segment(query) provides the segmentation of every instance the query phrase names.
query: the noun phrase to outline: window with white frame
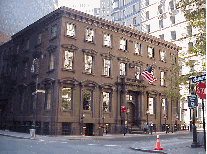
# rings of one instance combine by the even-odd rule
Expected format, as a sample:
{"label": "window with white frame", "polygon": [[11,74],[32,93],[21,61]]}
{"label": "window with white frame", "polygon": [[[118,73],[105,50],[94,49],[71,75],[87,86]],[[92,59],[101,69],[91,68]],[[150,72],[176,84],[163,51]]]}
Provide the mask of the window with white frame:
{"label": "window with white frame", "polygon": [[37,44],[41,44],[42,33],[38,34],[37,40]]}
{"label": "window with white frame", "polygon": [[163,5],[159,5],[158,7],[158,11],[160,15],[161,14],[163,13],[162,6]]}
{"label": "window with white frame", "polygon": [[158,36],[160,36],[160,39],[164,40],[164,34]]}
{"label": "window with white frame", "polygon": [[67,36],[74,37],[75,37],[75,25],[70,23],[67,23]]}
{"label": "window with white frame", "polygon": [[48,68],[49,70],[53,70],[54,68],[54,62],[55,64],[54,58],[54,54],[55,53],[51,52],[49,54],[49,63]]}
{"label": "window with white frame", "polygon": [[176,31],[171,31],[171,38],[172,40],[176,40]]}
{"label": "window with white frame", "polygon": [[166,62],[166,52],[164,50],[160,50],[160,59],[162,62]]}
{"label": "window with white frame", "polygon": [[83,102],[83,110],[91,110],[92,96],[92,91],[90,90],[86,90],[84,91]]}
{"label": "window with white frame", "polygon": [[110,70],[111,72],[111,60],[105,59],[103,59],[103,65],[104,63],[103,70],[103,75],[110,76],[111,74]]}
{"label": "window with white frame", "polygon": [[161,100],[162,104],[162,114],[166,114],[166,99],[162,98]]}
{"label": "window with white frame", "polygon": [[123,38],[121,38],[120,41],[120,49],[123,50],[127,50],[127,40]]}
{"label": "window with white frame", "polygon": [[169,2],[169,6],[171,11],[175,10],[174,9],[174,1],[173,0]]}
{"label": "window with white frame", "polygon": [[147,11],[146,14],[146,20],[150,19],[149,18],[149,11]]}
{"label": "window with white frame", "polygon": [[73,52],[71,51],[65,51],[65,55],[64,64],[64,68],[70,70],[74,69],[73,68]]}
{"label": "window with white frame", "polygon": [[171,16],[170,19],[171,20],[171,24],[175,24],[175,16]]}
{"label": "window with white frame", "polygon": [[153,97],[149,97],[148,99],[149,103],[149,108],[148,106],[149,112],[149,114],[154,114],[154,105],[153,107],[154,103],[154,98]]}
{"label": "window with white frame", "polygon": [[148,57],[150,58],[154,58],[154,48],[148,46]]}
{"label": "window with white frame", "polygon": [[90,28],[86,28],[86,37],[85,35],[86,39],[85,37],[86,41],[90,42],[94,42],[94,30]]}
{"label": "window with white frame", "polygon": [[141,44],[139,43],[135,43],[135,54],[141,55]]}
{"label": "window with white frame", "polygon": [[72,88],[67,87],[63,87],[62,90],[62,110],[70,110],[71,109],[72,95]]}
{"label": "window with white frame", "polygon": [[147,34],[148,33],[150,32],[150,25],[146,25]]}
{"label": "window with white frame", "polygon": [[93,71],[93,57],[89,55],[85,55],[85,72],[88,73],[92,73]]}
{"label": "window with white frame", "polygon": [[121,75],[125,76],[126,74],[126,64],[123,62],[121,62],[120,65],[120,75]]}
{"label": "window with white frame", "polygon": [[135,66],[135,77],[136,79],[140,79],[141,69],[141,67],[139,66]]}
{"label": "window with white frame", "polygon": [[51,103],[52,89],[51,88],[47,88],[46,91],[46,108],[47,110],[51,109]]}
{"label": "window with white frame", "polygon": [[136,17],[134,17],[133,20],[133,25],[136,25]]}
{"label": "window with white frame", "polygon": [[159,28],[163,28],[163,20],[159,20]]}
{"label": "window with white frame", "polygon": [[57,29],[57,25],[55,25],[51,27],[51,38],[55,37],[57,34],[56,35]]}
{"label": "window with white frame", "polygon": [[187,33],[188,35],[192,35],[192,26],[187,26]]}
{"label": "window with white frame", "polygon": [[193,42],[189,42],[188,45],[188,51],[190,51],[193,47]]}
{"label": "window with white frame", "polygon": [[132,95],[127,94],[126,97],[127,102],[128,101],[132,101],[133,99]]}
{"label": "window with white frame", "polygon": [[165,86],[166,85],[165,78],[166,73],[162,71],[161,70],[160,77],[161,75],[160,80],[160,84],[161,86]]}
{"label": "window with white frame", "polygon": [[172,64],[176,64],[176,55],[172,54],[171,55],[171,62]]}
{"label": "window with white frame", "polygon": [[145,3],[147,7],[149,4],[149,0],[146,0],[146,3]]}
{"label": "window with white frame", "polygon": [[110,101],[110,93],[108,92],[103,92],[103,110],[104,112],[108,112],[111,110],[109,109],[110,103],[109,105]]}
{"label": "window with white frame", "polygon": [[109,34],[104,34],[104,46],[111,47],[111,35]]}

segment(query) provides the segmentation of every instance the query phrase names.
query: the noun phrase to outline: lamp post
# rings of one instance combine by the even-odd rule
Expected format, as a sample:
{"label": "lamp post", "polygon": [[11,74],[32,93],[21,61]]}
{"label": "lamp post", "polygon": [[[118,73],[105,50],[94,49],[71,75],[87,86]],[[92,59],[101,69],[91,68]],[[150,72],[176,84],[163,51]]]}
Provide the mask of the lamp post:
{"label": "lamp post", "polygon": [[[195,111],[193,107],[193,143],[191,144],[191,148],[197,148],[198,146],[197,137],[197,133],[195,123]],[[189,91],[191,91],[191,95],[194,95],[194,84],[192,82],[192,77],[193,76],[189,77]]]}
{"label": "lamp post", "polygon": [[149,112],[148,107],[146,111],[147,121],[147,126],[148,124],[148,116]]}
{"label": "lamp post", "polygon": [[103,121],[103,134],[104,132],[104,127],[105,123],[104,122],[105,117],[104,114],[104,110],[103,113],[102,117]]}
{"label": "lamp post", "polygon": [[165,127],[166,135],[167,133],[166,120],[167,116],[165,115],[164,114],[165,123]]}
{"label": "lamp post", "polygon": [[81,133],[83,136],[83,121],[85,117],[85,113],[83,111],[82,115],[81,120],[82,118],[82,129]]}
{"label": "lamp post", "polygon": [[129,107],[128,109],[127,107],[127,113],[126,111],[127,115],[127,133],[128,131],[128,115],[130,111]]}

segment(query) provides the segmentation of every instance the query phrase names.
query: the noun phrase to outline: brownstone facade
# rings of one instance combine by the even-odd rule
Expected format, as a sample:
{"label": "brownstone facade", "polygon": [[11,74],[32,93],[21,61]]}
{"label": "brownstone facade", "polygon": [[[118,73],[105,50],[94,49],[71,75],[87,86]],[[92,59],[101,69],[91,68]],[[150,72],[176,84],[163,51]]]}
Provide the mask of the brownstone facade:
{"label": "brownstone facade", "polygon": [[[109,133],[122,133],[124,125],[128,123],[142,127],[143,123],[148,120],[152,120],[155,131],[162,131],[165,123],[164,115],[167,115],[166,122],[169,126],[174,126],[176,119],[176,114],[179,114],[179,102],[173,103],[171,99],[166,97],[165,92],[170,89],[169,84],[164,78],[171,74],[169,68],[177,63],[176,59],[179,48],[173,44],[132,29],[68,8],[62,7],[44,17],[12,36],[12,40],[0,46],[1,56],[1,117],[1,127],[18,131],[28,131],[35,124],[37,133],[42,134],[58,134],[67,135],[74,134],[99,135],[102,130],[101,126]],[[140,75],[142,71],[153,64],[153,73],[158,80],[151,85]],[[129,112],[121,113],[121,106],[125,106]]]}

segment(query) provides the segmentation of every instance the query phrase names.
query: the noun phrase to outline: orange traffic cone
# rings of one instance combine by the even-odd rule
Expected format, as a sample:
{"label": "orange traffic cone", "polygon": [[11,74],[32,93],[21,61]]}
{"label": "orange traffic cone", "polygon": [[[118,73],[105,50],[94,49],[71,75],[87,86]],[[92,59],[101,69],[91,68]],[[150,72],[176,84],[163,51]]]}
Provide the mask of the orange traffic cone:
{"label": "orange traffic cone", "polygon": [[163,149],[160,144],[159,138],[159,134],[157,134],[157,139],[156,148],[155,146],[154,150],[163,150]]}

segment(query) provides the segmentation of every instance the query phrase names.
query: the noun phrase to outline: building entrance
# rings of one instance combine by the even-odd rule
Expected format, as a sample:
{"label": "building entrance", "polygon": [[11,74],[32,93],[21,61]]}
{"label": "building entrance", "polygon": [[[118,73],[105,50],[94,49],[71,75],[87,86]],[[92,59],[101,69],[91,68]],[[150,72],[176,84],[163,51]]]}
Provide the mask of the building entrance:
{"label": "building entrance", "polygon": [[93,123],[86,123],[85,127],[86,125],[85,131],[85,135],[88,136],[92,136],[93,134]]}
{"label": "building entrance", "polygon": [[128,119],[128,123],[131,124],[135,122],[135,107],[134,103],[130,102],[127,102],[127,107],[129,108]]}

